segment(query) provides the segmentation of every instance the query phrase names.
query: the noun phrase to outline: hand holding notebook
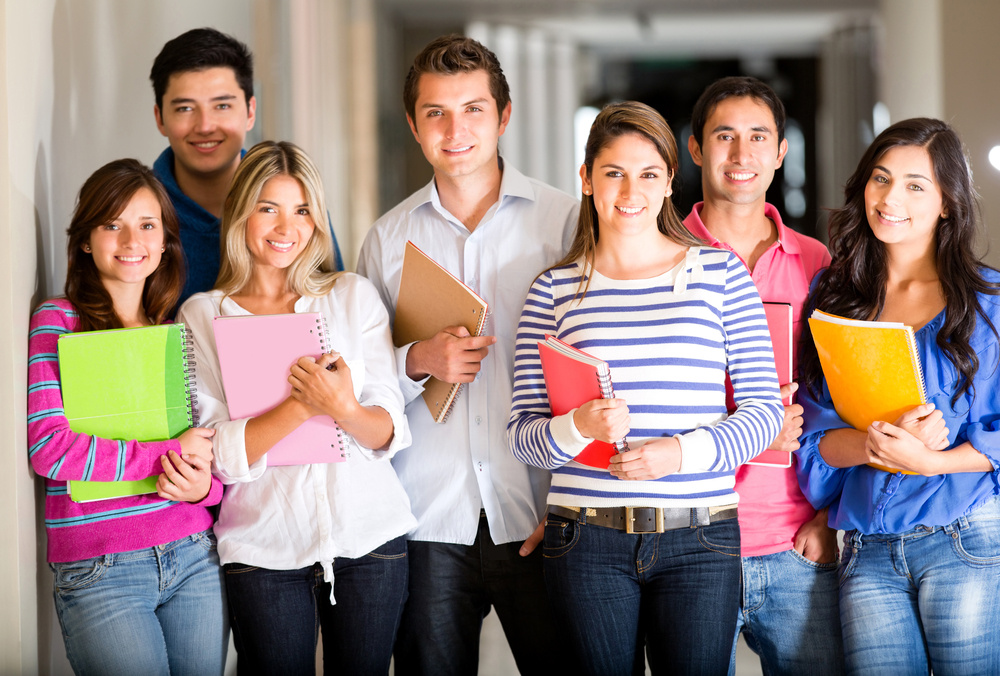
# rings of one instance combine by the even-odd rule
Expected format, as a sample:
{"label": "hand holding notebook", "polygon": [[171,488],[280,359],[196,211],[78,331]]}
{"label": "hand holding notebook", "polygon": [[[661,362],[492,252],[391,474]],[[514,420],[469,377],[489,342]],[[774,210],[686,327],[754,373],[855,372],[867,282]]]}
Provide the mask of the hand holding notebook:
{"label": "hand holding notebook", "polygon": [[[398,347],[422,340],[425,345],[413,346],[437,358],[438,366],[423,369],[431,375],[424,387],[423,398],[435,422],[444,423],[463,383],[473,379],[487,348],[494,340],[482,335],[487,317],[487,303],[470,288],[411,243],[407,241],[393,327],[393,342]],[[433,376],[435,372],[445,380]],[[448,370],[447,376],[440,364]]]}
{"label": "hand holding notebook", "polygon": [[[291,313],[275,315],[235,315],[215,317],[213,324],[227,406],[232,419],[256,417],[274,408],[290,396],[293,388],[288,379],[292,368],[304,355],[319,360],[330,348],[325,321],[320,313]],[[310,418],[272,447],[266,454],[268,466],[339,462],[347,459],[341,428],[326,414]]]}
{"label": "hand holding notebook", "polygon": [[[834,407],[842,419],[858,430],[865,431],[875,421],[892,422],[926,401],[923,376],[912,328],[901,323],[853,320],[815,310],[809,320],[810,328]],[[916,473],[869,462],[872,467],[891,472]]]}

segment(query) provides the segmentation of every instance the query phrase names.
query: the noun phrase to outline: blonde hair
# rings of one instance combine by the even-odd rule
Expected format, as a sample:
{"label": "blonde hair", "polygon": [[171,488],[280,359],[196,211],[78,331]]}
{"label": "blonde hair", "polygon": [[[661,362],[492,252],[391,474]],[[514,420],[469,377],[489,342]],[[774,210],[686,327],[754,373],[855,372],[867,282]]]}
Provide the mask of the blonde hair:
{"label": "blonde hair", "polygon": [[[666,121],[656,110],[645,104],[633,100],[606,105],[593,122],[585,149],[584,163],[587,176],[591,177],[596,156],[617,138],[628,135],[637,135],[651,142],[665,163],[672,182],[678,175],[679,162],[676,141]],[[576,295],[582,300],[589,286],[599,232],[598,216],[592,195],[583,194],[577,228],[568,252],[553,268],[565,266],[583,260],[581,279]],[[674,204],[668,195],[657,217],[657,226],[660,233],[682,246],[700,246],[704,244],[686,229]]]}
{"label": "blonde hair", "polygon": [[221,226],[221,266],[214,288],[222,290],[226,295],[237,294],[245,288],[253,276],[253,259],[246,242],[247,221],[254,210],[262,190],[267,181],[277,176],[290,176],[300,183],[305,193],[315,227],[304,249],[287,270],[287,283],[289,290],[304,296],[319,297],[327,295],[340,274],[336,271],[332,237],[326,221],[327,213],[321,179],[318,170],[303,150],[289,142],[264,141],[256,145],[248,151],[239,166],[226,199]]}

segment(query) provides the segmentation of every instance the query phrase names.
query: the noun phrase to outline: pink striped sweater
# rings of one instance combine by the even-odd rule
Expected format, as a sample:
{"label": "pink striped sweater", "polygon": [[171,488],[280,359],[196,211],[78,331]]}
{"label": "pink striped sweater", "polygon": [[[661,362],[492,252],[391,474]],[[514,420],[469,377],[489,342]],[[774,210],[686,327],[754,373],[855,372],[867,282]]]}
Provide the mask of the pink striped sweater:
{"label": "pink striped sweater", "polygon": [[67,299],[54,299],[42,303],[32,315],[29,336],[28,389],[28,432],[29,458],[34,471],[45,478],[45,523],[48,536],[48,562],[76,561],[111,553],[137,550],[170,542],[210,528],[213,518],[206,507],[220,503],[223,484],[213,476],[210,492],[201,502],[194,504],[164,500],[154,494],[87,503],[72,503],[67,492],[67,480],[137,480],[161,473],[160,456],[170,450],[181,451],[178,441],[145,442],[109,440],[72,432],[63,411],[57,350],[57,337],[76,330],[79,325],[78,315]]}

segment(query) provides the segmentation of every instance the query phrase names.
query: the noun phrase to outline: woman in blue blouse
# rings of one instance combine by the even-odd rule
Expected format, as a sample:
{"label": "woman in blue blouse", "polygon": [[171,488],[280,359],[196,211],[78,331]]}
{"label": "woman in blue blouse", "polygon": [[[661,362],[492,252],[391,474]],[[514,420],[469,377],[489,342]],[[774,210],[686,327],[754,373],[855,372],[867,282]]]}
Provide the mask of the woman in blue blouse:
{"label": "woman in blue blouse", "polygon": [[[864,431],[853,430],[837,416],[825,387],[814,345],[806,339],[800,364],[806,425],[797,469],[804,492],[816,507],[829,507],[830,526],[847,531],[841,565],[840,609],[849,673],[1000,674],[1000,512],[998,472],[1000,465],[1000,369],[996,326],[1000,323],[1000,273],[982,264],[972,250],[977,233],[975,194],[967,160],[957,134],[942,121],[921,118],[901,121],[877,136],[846,185],[846,203],[830,220],[832,264],[816,281],[809,305],[850,318],[902,322],[913,327],[926,382],[928,403],[903,414],[898,420],[877,422]],[[911,472],[884,472],[865,465],[870,462]]]}

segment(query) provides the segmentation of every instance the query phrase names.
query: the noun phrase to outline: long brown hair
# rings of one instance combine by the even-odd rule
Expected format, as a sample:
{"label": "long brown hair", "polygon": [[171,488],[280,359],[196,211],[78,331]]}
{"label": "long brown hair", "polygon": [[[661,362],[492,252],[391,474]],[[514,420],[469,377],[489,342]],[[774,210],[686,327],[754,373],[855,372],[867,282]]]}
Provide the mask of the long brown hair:
{"label": "long brown hair", "polygon": [[106,164],[93,173],[83,184],[67,233],[68,266],[64,294],[78,312],[81,331],[121,328],[123,323],[114,310],[112,298],[102,282],[92,256],[83,250],[95,228],[112,222],[121,215],[134,195],[142,188],[147,188],[154,194],[161,209],[164,238],[164,248],[158,267],[145,281],[142,304],[146,316],[155,324],[164,321],[179,299],[185,279],[184,262],[176,214],[164,188],[148,167],[133,159],[119,159]]}
{"label": "long brown hair", "polygon": [[[672,182],[677,177],[679,164],[676,140],[666,121],[656,110],[645,104],[635,101],[626,101],[605,106],[596,118],[591,128],[585,150],[584,164],[588,178],[592,176],[593,165],[598,154],[617,138],[632,134],[640,136],[652,143],[665,163]],[[568,265],[582,259],[585,263],[577,293],[582,299],[589,287],[590,276],[599,235],[598,215],[592,195],[582,194],[577,228],[568,254],[552,268]],[[660,233],[682,246],[700,246],[704,244],[685,228],[674,204],[668,195],[657,217],[657,227]]]}
{"label": "long brown hair", "polygon": [[[959,374],[951,400],[953,406],[962,393],[974,394],[973,378],[979,366],[979,358],[969,342],[977,321],[983,320],[996,334],[996,330],[982,309],[978,294],[999,295],[1000,287],[985,276],[988,268],[974,251],[975,240],[980,228],[976,196],[971,171],[964,148],[956,132],[944,121],[927,118],[912,118],[895,123],[880,133],[863,155],[856,170],[846,183],[844,206],[831,212],[830,237],[831,264],[818,278],[807,303],[807,312],[815,308],[853,319],[878,320],[884,308],[888,275],[888,255],[886,247],[873,233],[866,214],[865,188],[879,160],[892,148],[909,146],[927,149],[933,166],[936,180],[941,189],[946,216],[937,223],[935,258],[939,280],[946,300],[943,323],[936,336],[936,344]],[[808,325],[804,324],[800,345],[799,378],[816,395],[821,388],[823,374]]]}

